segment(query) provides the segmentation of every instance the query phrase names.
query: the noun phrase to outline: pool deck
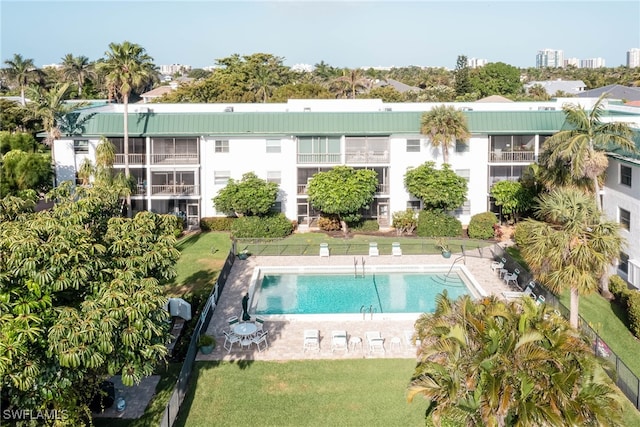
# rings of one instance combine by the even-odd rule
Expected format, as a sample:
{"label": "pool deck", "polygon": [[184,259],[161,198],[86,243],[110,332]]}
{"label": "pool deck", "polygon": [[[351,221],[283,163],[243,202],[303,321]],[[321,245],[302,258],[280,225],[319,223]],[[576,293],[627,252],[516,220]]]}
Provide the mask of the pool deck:
{"label": "pool deck", "polygon": [[[226,284],[207,330],[208,334],[215,336],[218,344],[212,353],[207,355],[198,353],[197,360],[224,360],[228,361],[251,360],[270,360],[274,361],[320,359],[365,358],[416,358],[416,349],[408,344],[405,339],[405,331],[412,331],[416,318],[400,320],[385,319],[383,314],[374,314],[372,320],[367,313],[365,320],[331,320],[331,315],[327,315],[328,320],[302,320],[298,318],[287,320],[269,320],[264,323],[264,330],[268,331],[268,349],[259,353],[253,344],[247,350],[235,343],[230,352],[223,348],[224,340],[223,330],[228,329],[227,318],[234,315],[240,317],[242,312],[241,299],[248,290],[255,267],[263,266],[353,266],[353,256],[339,256],[321,257],[310,256],[298,257],[252,256],[246,260],[236,260],[232,268]],[[487,293],[499,295],[503,291],[511,290],[490,267],[492,259],[467,256],[464,266]],[[367,266],[376,265],[441,265],[449,267],[458,256],[454,253],[450,259],[445,259],[438,255],[416,255],[364,257]],[[359,337],[363,343],[354,349],[331,351],[331,330],[346,330],[348,337]],[[317,329],[320,333],[320,351],[303,351],[303,334],[305,329]],[[384,352],[369,353],[365,337],[366,331],[379,331],[384,339]],[[392,343],[393,338],[399,338],[400,344]],[[462,261],[455,264],[462,265]]]}

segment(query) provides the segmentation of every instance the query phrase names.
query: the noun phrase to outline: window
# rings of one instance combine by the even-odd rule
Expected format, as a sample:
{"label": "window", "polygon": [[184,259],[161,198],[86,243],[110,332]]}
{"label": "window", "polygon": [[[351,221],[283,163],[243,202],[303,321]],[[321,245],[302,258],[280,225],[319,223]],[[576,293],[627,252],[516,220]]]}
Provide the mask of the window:
{"label": "window", "polygon": [[631,224],[630,212],[626,210],[625,209],[619,208],[619,222],[624,229],[629,230],[630,230],[630,222]]}
{"label": "window", "polygon": [[227,140],[216,140],[215,143],[215,152],[218,153],[228,153],[229,151],[229,141]]}
{"label": "window", "polygon": [[420,152],[420,140],[418,139],[410,139],[406,141],[406,152]]}
{"label": "window", "polygon": [[469,143],[465,141],[457,140],[456,141],[455,148],[455,152],[460,153],[465,152],[469,152]]}
{"label": "window", "polygon": [[75,140],[74,143],[74,150],[75,154],[87,154],[89,151],[89,144],[88,140]]}
{"label": "window", "polygon": [[279,171],[268,171],[267,174],[267,182],[273,182],[271,183],[281,184],[281,172]]}
{"label": "window", "polygon": [[407,202],[407,209],[410,209],[416,212],[419,212],[421,209],[421,201],[417,200],[410,200],[408,201]]}
{"label": "window", "polygon": [[631,187],[632,183],[632,171],[631,167],[620,165],[620,182],[621,184],[626,186]]}
{"label": "window", "polygon": [[271,212],[278,213],[282,212],[282,202],[280,201],[276,201],[270,210]]}
{"label": "window", "polygon": [[466,179],[468,182],[470,178],[470,169],[458,169],[454,172],[459,176]]}
{"label": "window", "polygon": [[227,184],[230,177],[230,171],[215,171],[214,174],[214,184],[219,185],[225,185]]}
{"label": "window", "polygon": [[269,153],[280,153],[281,151],[281,140],[272,139],[268,139],[266,142],[266,152]]}
{"label": "window", "polygon": [[619,256],[618,266],[618,270],[623,273],[628,274],[629,260],[629,256],[625,253],[621,252]]}
{"label": "window", "polygon": [[453,216],[458,217],[462,215],[469,215],[470,213],[470,201],[466,199],[462,206],[452,211]]}

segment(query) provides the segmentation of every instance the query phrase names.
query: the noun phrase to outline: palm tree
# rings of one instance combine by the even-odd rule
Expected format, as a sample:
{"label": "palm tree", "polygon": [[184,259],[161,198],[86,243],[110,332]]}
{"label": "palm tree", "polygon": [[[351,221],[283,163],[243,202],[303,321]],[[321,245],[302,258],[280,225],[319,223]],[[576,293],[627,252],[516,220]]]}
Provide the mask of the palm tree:
{"label": "palm tree", "polygon": [[20,89],[21,102],[24,107],[25,105],[25,89],[32,80],[37,74],[33,59],[25,59],[19,54],[14,54],[13,59],[4,61],[4,63],[9,67],[4,70],[6,75],[9,80],[14,82]]}
{"label": "palm tree", "polygon": [[586,178],[592,182],[592,188],[598,209],[602,210],[601,201],[599,196],[600,190],[599,177],[607,169],[608,161],[604,151],[609,151],[613,148],[620,148],[631,151],[636,151],[635,144],[632,139],[633,131],[627,123],[617,122],[602,122],[602,105],[605,95],[602,95],[590,111],[586,111],[583,107],[572,104],[563,107],[566,117],[566,121],[571,128],[560,131],[545,141],[545,151],[546,155],[541,158],[549,169],[563,168],[568,170],[571,178],[578,180]]}
{"label": "palm tree", "polygon": [[[120,95],[124,106],[124,154],[125,176],[129,180],[130,172],[129,168],[128,123],[128,104],[130,95],[132,91],[142,86],[153,77],[154,65],[153,60],[140,45],[125,41],[121,44],[113,43],[109,45],[109,51],[105,52],[106,59],[98,65],[98,69],[105,75],[110,95]],[[130,195],[127,195],[127,216],[131,218],[131,204]]]}
{"label": "palm tree", "polygon": [[470,136],[465,115],[460,111],[456,110],[453,106],[440,105],[435,107],[431,110],[422,114],[421,121],[421,133],[429,137],[433,146],[438,147],[442,146],[443,156],[443,162],[448,164],[448,151],[450,146],[454,144],[456,140],[466,141]]}
{"label": "palm tree", "polygon": [[31,87],[27,89],[31,102],[25,107],[30,117],[42,121],[43,128],[47,135],[44,141],[46,145],[51,145],[54,140],[58,139],[61,135],[59,124],[64,121],[64,117],[68,114],[86,105],[83,103],[76,103],[70,104],[65,102],[68,97],[70,87],[70,83],[58,83],[48,91],[39,87]]}
{"label": "palm tree", "polygon": [[586,295],[597,291],[599,279],[618,256],[624,242],[619,233],[619,224],[605,219],[601,214],[591,197],[577,188],[559,188],[539,197],[539,205],[534,213],[540,220],[528,219],[524,221],[527,232],[526,242],[522,248],[522,256],[538,279],[556,293],[570,289],[570,322],[573,327],[578,327],[578,317],[579,295]]}
{"label": "palm tree", "polygon": [[428,401],[427,420],[436,426],[446,419],[456,425],[474,426],[478,425],[495,426],[519,425],[526,426],[588,425],[609,426],[619,425],[622,409],[613,385],[600,366],[587,341],[560,316],[544,305],[538,305],[530,298],[506,303],[493,295],[474,302],[468,295],[451,302],[445,293],[438,296],[435,314],[423,314],[416,323],[416,336],[421,342],[418,354],[419,360],[409,386],[407,398],[410,402],[419,394]]}
{"label": "palm tree", "polygon": [[369,79],[363,75],[362,71],[358,69],[353,69],[351,70],[345,70],[341,76],[333,80],[333,87],[337,90],[342,89],[342,94],[347,94],[351,99],[355,99],[359,89],[367,89],[372,85]]}
{"label": "palm tree", "polygon": [[75,57],[71,54],[66,54],[62,59],[62,67],[63,77],[68,81],[73,81],[77,83],[78,87],[78,97],[82,98],[82,91],[85,81],[89,78],[95,76],[95,72],[93,70],[93,65],[86,56],[81,56]]}

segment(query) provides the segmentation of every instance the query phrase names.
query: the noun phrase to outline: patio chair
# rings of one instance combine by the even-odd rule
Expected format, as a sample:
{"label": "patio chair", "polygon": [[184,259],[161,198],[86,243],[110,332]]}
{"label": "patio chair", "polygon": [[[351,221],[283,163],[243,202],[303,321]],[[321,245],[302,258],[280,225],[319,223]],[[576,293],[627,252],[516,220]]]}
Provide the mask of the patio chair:
{"label": "patio chair", "polygon": [[320,350],[319,341],[319,330],[315,329],[304,330],[303,352],[309,350],[313,350],[318,351]]}
{"label": "patio chair", "polygon": [[259,317],[256,317],[255,322],[256,327],[256,331],[254,334],[256,337],[261,335],[264,329],[264,319]]}
{"label": "patio chair", "polygon": [[241,338],[239,336],[229,332],[225,331],[224,333],[225,337],[225,341],[223,345],[224,348],[230,353],[231,349],[233,348],[233,344],[238,343],[239,346],[241,342]]}
{"label": "patio chair", "polygon": [[268,347],[267,337],[268,335],[268,331],[265,331],[260,334],[256,336],[252,339],[252,343],[256,345],[258,352],[262,352],[262,351],[267,349]]}
{"label": "patio chair", "polygon": [[229,326],[233,326],[235,324],[239,322],[239,318],[236,316],[232,316],[227,319],[227,321]]}
{"label": "patio chair", "polygon": [[365,335],[369,348],[369,352],[372,353],[377,351],[383,353],[385,352],[384,345],[384,340],[381,336],[380,331],[367,331]]}
{"label": "patio chair", "polygon": [[346,331],[342,330],[333,330],[331,338],[331,351],[333,352],[336,350],[343,350],[346,352],[348,351],[348,347],[347,336]]}
{"label": "patio chair", "polygon": [[506,261],[503,257],[501,260],[502,261],[493,261],[490,266],[492,271],[496,272],[497,271],[499,272],[504,266]]}
{"label": "patio chair", "polygon": [[518,276],[520,272],[518,269],[515,269],[513,273],[508,273],[504,275],[503,279],[507,285],[513,284],[514,286],[519,287],[518,284]]}

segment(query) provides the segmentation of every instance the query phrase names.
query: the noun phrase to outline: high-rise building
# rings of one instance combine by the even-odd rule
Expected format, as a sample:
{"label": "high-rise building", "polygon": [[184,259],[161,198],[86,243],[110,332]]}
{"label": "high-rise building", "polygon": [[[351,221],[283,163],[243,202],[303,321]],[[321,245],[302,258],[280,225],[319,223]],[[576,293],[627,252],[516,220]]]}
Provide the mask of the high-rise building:
{"label": "high-rise building", "polygon": [[602,58],[591,58],[587,59],[584,59],[580,60],[580,68],[600,68],[605,67],[605,60]]}
{"label": "high-rise building", "polygon": [[536,58],[536,68],[562,68],[564,65],[564,54],[562,50],[545,49],[537,52]]}
{"label": "high-rise building", "polygon": [[489,60],[476,58],[472,58],[468,60],[468,66],[471,68],[479,68],[484,66],[487,65],[488,61]]}
{"label": "high-rise building", "polygon": [[564,60],[564,65],[565,67],[569,66],[573,66],[577,68],[580,66],[580,61],[579,59],[574,57],[575,58],[568,58]]}
{"label": "high-rise building", "polygon": [[627,53],[627,67],[631,68],[636,67],[640,67],[640,48],[631,48]]}
{"label": "high-rise building", "polygon": [[193,68],[189,65],[175,64],[172,64],[168,65],[160,65],[160,70],[161,74],[166,75],[172,75],[178,73],[184,73],[188,72]]}

